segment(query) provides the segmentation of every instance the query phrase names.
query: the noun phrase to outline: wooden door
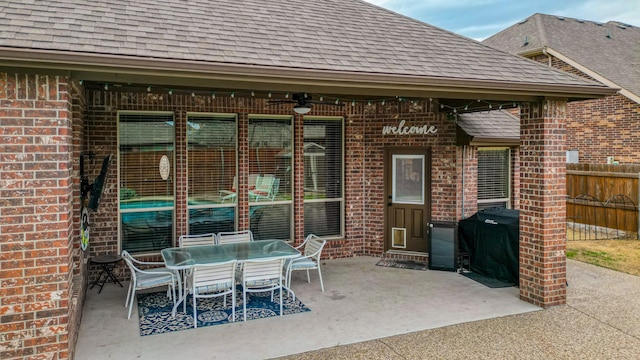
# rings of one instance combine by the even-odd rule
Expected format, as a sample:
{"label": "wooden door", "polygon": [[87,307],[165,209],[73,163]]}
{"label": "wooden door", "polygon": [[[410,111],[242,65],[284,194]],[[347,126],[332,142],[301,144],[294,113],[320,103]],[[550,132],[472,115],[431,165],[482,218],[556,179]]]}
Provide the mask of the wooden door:
{"label": "wooden door", "polygon": [[386,150],[385,163],[385,187],[386,215],[385,228],[386,250],[394,250],[426,253],[428,250],[427,225],[430,221],[431,198],[430,193],[430,174],[431,170],[430,149],[426,148],[392,148]]}

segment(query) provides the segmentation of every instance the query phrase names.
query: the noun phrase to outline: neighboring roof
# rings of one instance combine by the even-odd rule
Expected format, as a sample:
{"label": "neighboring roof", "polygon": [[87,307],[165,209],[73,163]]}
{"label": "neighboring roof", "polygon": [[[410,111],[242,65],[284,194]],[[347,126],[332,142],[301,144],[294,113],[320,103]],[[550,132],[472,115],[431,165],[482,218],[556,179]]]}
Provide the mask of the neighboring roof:
{"label": "neighboring roof", "polygon": [[[606,84],[623,88],[640,97],[640,28],[630,25],[612,21],[603,23],[550,15],[534,14],[528,18],[486,39],[483,43],[501,50],[522,55],[535,54],[545,51],[561,59]],[[608,79],[608,83],[599,76]]]}
{"label": "neighboring roof", "polygon": [[491,111],[459,114],[457,120],[458,129],[463,131],[458,131],[458,145],[491,146],[504,145],[518,145],[520,138],[520,119],[507,111],[499,110],[493,110]]}
{"label": "neighboring roof", "polygon": [[[146,0],[127,1],[117,0],[96,1],[76,0],[0,0],[0,65],[72,70],[76,76],[90,80],[94,77],[111,75],[119,80],[128,76],[165,76],[170,72],[172,81],[209,77],[224,85],[263,83],[265,89],[276,83],[284,86],[339,86],[368,95],[374,89],[397,95],[399,89],[405,89],[407,94],[430,91],[445,98],[450,90],[452,95],[494,93],[525,96],[544,95],[590,96],[611,93],[610,89],[490,48],[472,40],[401,15],[360,0],[215,0],[192,0],[170,1]],[[211,82],[191,82],[190,86],[211,86]]]}

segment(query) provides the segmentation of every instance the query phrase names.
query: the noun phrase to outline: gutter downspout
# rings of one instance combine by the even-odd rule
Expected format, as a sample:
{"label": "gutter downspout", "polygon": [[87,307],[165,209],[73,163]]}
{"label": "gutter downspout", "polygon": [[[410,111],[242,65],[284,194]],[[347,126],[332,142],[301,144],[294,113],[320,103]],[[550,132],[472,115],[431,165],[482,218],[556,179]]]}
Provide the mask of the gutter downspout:
{"label": "gutter downspout", "polygon": [[461,207],[462,215],[463,220],[465,217],[465,160],[467,148],[467,145],[463,145],[462,164],[462,194],[461,198],[462,202],[462,209]]}

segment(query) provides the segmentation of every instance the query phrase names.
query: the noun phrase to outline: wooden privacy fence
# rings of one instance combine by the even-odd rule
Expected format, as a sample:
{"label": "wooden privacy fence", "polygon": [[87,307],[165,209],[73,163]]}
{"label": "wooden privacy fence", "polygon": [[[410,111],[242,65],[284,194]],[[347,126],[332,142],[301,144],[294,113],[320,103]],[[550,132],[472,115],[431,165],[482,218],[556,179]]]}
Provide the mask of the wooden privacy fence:
{"label": "wooden privacy fence", "polygon": [[584,239],[637,238],[639,225],[638,217],[640,165],[611,165],[589,164],[567,164],[567,212],[568,230],[573,231],[573,239]]}

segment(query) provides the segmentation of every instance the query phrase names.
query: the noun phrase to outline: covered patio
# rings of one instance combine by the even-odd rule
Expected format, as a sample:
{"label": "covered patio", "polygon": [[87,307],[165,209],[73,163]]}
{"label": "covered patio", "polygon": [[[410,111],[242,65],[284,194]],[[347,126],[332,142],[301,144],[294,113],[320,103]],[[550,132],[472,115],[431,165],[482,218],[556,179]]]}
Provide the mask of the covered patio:
{"label": "covered patio", "polygon": [[425,271],[376,266],[379,257],[362,256],[323,261],[323,276],[326,292],[321,292],[317,274],[311,273],[311,283],[307,283],[304,272],[294,274],[292,286],[297,296],[312,311],[296,314],[192,329],[157,335],[140,336],[137,309],[135,305],[131,319],[127,321],[127,311],[123,305],[127,289],[108,283],[99,295],[96,288],[87,290],[85,302],[76,350],[76,359],[149,359],[172,358],[221,359],[262,359],[288,355],[324,348],[462,323],[540,310],[540,308],[519,299],[519,290],[515,287],[491,289],[454,272],[429,270]]}

